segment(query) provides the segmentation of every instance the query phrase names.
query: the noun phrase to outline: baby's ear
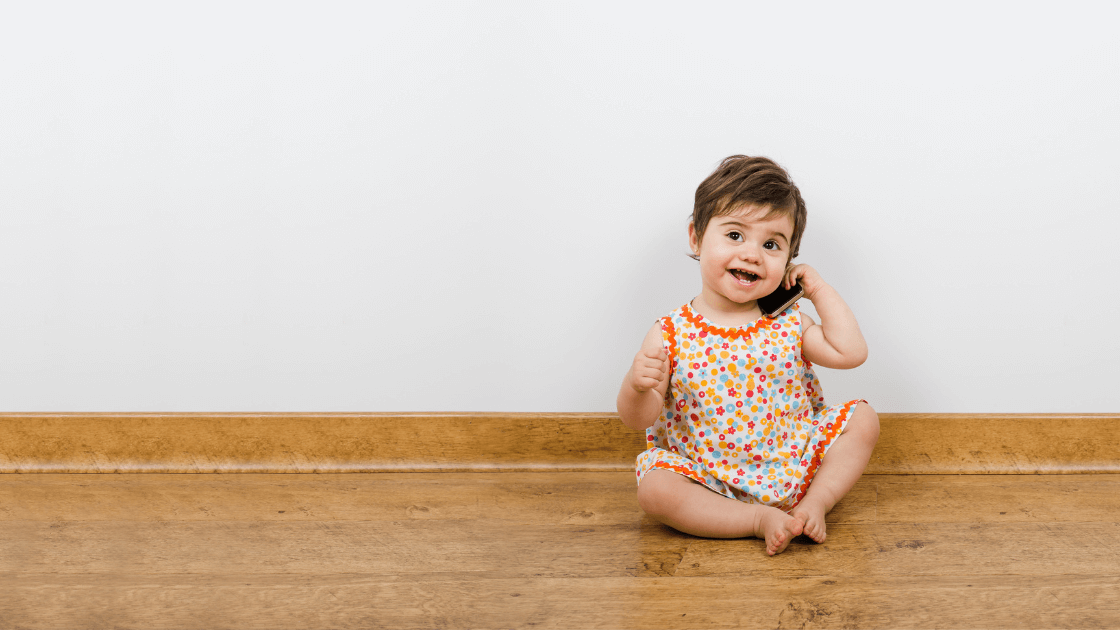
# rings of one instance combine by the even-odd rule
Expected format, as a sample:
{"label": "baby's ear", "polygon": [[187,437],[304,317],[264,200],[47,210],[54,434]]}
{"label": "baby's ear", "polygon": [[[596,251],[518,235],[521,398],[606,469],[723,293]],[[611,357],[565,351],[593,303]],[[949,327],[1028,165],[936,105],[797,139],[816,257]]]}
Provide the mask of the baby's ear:
{"label": "baby's ear", "polygon": [[690,251],[691,249],[690,258],[698,259],[700,244],[700,240],[695,229],[694,223],[690,221],[688,227],[689,241]]}

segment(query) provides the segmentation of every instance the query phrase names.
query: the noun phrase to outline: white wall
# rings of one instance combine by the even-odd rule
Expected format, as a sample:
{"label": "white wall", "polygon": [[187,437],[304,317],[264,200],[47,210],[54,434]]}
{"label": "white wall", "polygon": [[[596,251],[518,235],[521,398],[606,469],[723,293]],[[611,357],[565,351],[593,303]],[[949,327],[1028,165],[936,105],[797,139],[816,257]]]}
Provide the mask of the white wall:
{"label": "white wall", "polygon": [[0,411],[406,410],[606,411],[649,323],[699,293],[697,264],[686,257],[686,222],[695,188],[722,158],[735,152],[771,156],[789,169],[807,200],[810,216],[800,260],[814,265],[854,308],[871,347],[869,362],[854,371],[820,373],[831,400],[864,397],[885,412],[1118,412],[1119,297],[1120,46],[1114,34],[1118,11],[1105,2],[1045,7],[947,2],[777,6],[773,3],[273,3],[104,3],[6,3],[0,21]]}

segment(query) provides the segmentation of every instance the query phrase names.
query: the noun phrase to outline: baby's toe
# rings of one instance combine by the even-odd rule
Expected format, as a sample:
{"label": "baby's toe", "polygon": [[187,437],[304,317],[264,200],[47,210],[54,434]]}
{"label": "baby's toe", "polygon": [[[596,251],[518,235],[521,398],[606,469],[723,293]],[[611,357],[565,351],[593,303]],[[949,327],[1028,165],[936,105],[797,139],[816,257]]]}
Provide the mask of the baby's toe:
{"label": "baby's toe", "polygon": [[775,555],[780,551],[785,541],[783,536],[780,533],[775,535],[767,541],[767,551],[769,555]]}
{"label": "baby's toe", "polygon": [[823,523],[814,523],[809,527],[807,528],[807,532],[814,541],[818,543],[823,543],[825,539],[826,533]]}

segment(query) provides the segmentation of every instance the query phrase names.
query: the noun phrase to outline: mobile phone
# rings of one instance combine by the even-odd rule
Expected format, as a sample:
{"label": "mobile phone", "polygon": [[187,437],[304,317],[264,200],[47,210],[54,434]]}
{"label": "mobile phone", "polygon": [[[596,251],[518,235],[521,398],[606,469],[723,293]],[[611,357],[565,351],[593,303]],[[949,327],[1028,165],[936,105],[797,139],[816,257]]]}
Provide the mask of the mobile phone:
{"label": "mobile phone", "polygon": [[780,284],[777,290],[770,294],[757,300],[757,304],[764,315],[773,318],[793,304],[805,294],[803,288],[799,283],[795,283],[790,289],[783,288]]}

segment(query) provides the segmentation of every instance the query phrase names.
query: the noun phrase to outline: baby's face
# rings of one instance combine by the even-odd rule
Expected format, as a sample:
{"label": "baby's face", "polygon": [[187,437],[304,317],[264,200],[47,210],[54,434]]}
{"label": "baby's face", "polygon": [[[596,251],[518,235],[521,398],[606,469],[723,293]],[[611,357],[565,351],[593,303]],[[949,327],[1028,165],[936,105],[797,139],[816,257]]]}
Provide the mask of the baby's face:
{"label": "baby's face", "polygon": [[766,219],[762,219],[769,208],[753,206],[740,209],[728,215],[713,217],[707,226],[702,239],[697,239],[694,228],[690,225],[689,230],[691,247],[699,256],[705,298],[715,306],[731,309],[750,303],[775,291],[781,282],[789,259],[790,241],[793,231],[792,219],[787,215],[774,215]]}

